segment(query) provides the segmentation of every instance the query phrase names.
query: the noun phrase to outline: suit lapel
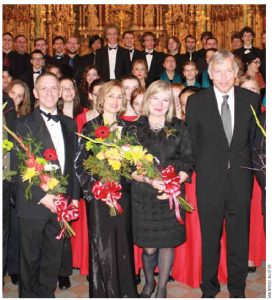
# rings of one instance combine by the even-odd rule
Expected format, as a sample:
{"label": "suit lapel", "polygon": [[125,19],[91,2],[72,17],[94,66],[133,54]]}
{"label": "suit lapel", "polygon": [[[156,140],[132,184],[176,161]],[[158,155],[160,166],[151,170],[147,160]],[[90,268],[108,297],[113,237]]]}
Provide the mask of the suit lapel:
{"label": "suit lapel", "polygon": [[239,125],[241,120],[237,117],[240,116],[242,116],[243,105],[242,100],[237,100],[242,98],[240,97],[239,96],[239,90],[235,88],[234,91],[234,117],[233,119],[234,123],[234,127],[232,139],[230,146],[232,149],[235,144],[237,139],[238,139],[239,133]]}
{"label": "suit lapel", "polygon": [[[41,153],[42,151],[41,156],[45,150],[49,148],[52,148],[56,150],[54,145],[50,134],[48,130],[44,120],[41,115],[38,109],[37,108],[34,112],[34,125],[31,129],[32,135],[35,139],[42,142],[43,150],[42,148]],[[57,164],[60,168],[60,164],[58,160],[53,163]]]}

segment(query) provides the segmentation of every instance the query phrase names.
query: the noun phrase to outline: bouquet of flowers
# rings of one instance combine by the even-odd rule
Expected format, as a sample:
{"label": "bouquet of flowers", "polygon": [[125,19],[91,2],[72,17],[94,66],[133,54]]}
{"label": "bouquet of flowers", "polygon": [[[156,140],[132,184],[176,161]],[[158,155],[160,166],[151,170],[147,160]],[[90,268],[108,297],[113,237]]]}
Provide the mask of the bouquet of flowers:
{"label": "bouquet of flowers", "polygon": [[143,147],[138,145],[134,146],[135,142],[135,137],[131,135],[124,135],[121,139],[121,132],[122,128],[118,126],[114,129],[108,126],[100,126],[95,128],[93,133],[88,137],[81,134],[77,134],[81,137],[87,139],[86,149],[90,154],[83,164],[86,170],[99,178],[95,183],[92,190],[95,199],[100,200],[110,207],[110,215],[115,216],[122,213],[123,209],[118,202],[122,195],[121,191],[122,187],[119,183],[121,176],[131,180],[132,166],[136,166],[138,170],[144,166],[144,172],[155,175],[155,170],[153,166],[153,156],[146,151]]}
{"label": "bouquet of flowers", "polygon": [[[122,213],[123,209],[118,202],[122,195],[121,191],[122,187],[119,183],[121,175],[131,180],[132,169],[136,168],[137,174],[145,176],[151,179],[158,178],[162,178],[166,184],[165,192],[169,195],[170,210],[175,202],[176,215],[180,204],[186,211],[192,211],[193,209],[180,195],[180,178],[176,175],[173,167],[171,165],[171,176],[167,177],[168,168],[160,172],[157,166],[158,160],[144,148],[136,143],[134,136],[125,135],[121,140],[120,127],[113,130],[108,126],[99,126],[93,132],[90,137],[80,134],[79,136],[87,140],[86,147],[86,151],[91,151],[90,154],[83,164],[86,170],[99,178],[95,183],[92,190],[95,199],[100,200],[110,207],[110,215],[115,216]],[[177,217],[180,222],[181,218]],[[173,192],[173,187],[175,187]]]}
{"label": "bouquet of flowers", "polygon": [[[66,192],[67,182],[67,177],[60,174],[58,165],[53,163],[54,161],[58,160],[56,150],[53,148],[47,148],[41,155],[41,144],[37,142],[30,136],[24,139],[12,132],[7,126],[3,125],[3,127],[14,139],[18,143],[19,147],[16,147],[17,154],[19,161],[18,169],[23,182],[27,182],[27,186],[25,190],[25,197],[27,201],[31,200],[32,196],[31,190],[32,186],[39,186],[42,190],[51,194],[58,195],[59,199],[56,203],[56,207],[58,216],[58,220],[62,229],[60,234],[55,238],[59,239],[65,235],[70,236],[75,234],[68,222],[77,218],[78,218],[78,210],[71,203],[68,207],[67,201],[62,194]],[[11,144],[5,142],[5,149],[9,151]]]}

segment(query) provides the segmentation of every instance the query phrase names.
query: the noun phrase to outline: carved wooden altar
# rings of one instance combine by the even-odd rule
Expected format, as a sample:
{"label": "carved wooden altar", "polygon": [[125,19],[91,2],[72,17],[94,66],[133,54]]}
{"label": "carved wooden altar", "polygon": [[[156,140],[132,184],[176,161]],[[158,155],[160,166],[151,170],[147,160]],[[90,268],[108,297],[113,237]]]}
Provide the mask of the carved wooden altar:
{"label": "carved wooden altar", "polygon": [[[157,5],[153,4],[143,5],[86,5],[50,4],[46,5],[3,5],[3,32],[7,31],[11,32],[15,37],[18,34],[24,34],[28,37],[31,51],[33,47],[34,38],[43,37],[47,40],[49,47],[49,54],[52,54],[52,38],[57,35],[62,35],[67,38],[69,36],[77,36],[81,44],[80,53],[83,54],[87,52],[88,37],[93,34],[103,35],[103,26],[107,23],[115,23],[119,25],[122,33],[126,30],[133,30],[136,36],[140,37],[144,31],[153,31],[159,39],[158,49],[162,51],[165,50],[165,42],[169,36],[173,35],[178,37],[182,42],[182,52],[184,49],[184,39],[187,34],[193,34],[197,40],[197,48],[201,47],[199,39],[201,32],[207,30],[212,31],[217,38],[219,43],[219,47],[230,48],[230,36],[234,31],[238,31],[245,26],[251,26],[256,33],[255,45],[261,47],[261,34],[265,29],[266,9],[265,5],[165,5]],[[140,43],[137,38],[137,48],[141,49]]]}

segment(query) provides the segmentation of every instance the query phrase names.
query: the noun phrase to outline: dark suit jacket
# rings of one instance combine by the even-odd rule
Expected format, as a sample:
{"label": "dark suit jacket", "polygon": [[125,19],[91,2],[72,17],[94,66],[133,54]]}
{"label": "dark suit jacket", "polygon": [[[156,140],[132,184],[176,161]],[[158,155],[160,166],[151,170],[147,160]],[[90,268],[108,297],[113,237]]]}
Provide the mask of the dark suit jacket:
{"label": "dark suit jacket", "polygon": [[[29,70],[27,70],[21,77],[22,80],[28,85],[30,92],[30,99],[31,109],[33,112],[35,104],[36,100],[33,93],[34,86],[33,75],[33,70],[31,69]],[[42,74],[44,71],[45,70],[42,70]]]}
{"label": "dark suit jacket", "polygon": [[29,70],[33,67],[32,66],[30,62],[30,55],[27,53],[23,54],[19,54],[19,53],[15,51],[11,51],[8,55],[10,66],[9,66],[13,79],[21,79],[23,74],[28,70]]}
{"label": "dark suit jacket", "polygon": [[[65,160],[64,175],[68,175],[68,180],[67,195],[68,199],[79,199],[79,185],[76,177],[74,173],[74,169],[73,165],[75,152],[77,147],[76,128],[75,122],[70,118],[60,114],[60,120],[63,134],[65,149]],[[37,204],[46,194],[39,186],[33,186],[31,190],[32,194],[32,200],[27,201],[24,194],[26,185],[21,179],[19,173],[16,179],[16,201],[17,213],[19,217],[27,218],[42,219],[52,216],[51,211],[42,205]],[[31,137],[42,144],[40,152],[42,154],[46,149],[54,147],[51,137],[38,108],[34,112],[26,116],[20,118],[16,120],[15,130],[18,135],[23,137],[27,137],[27,135],[31,135]],[[15,150],[12,153],[12,169],[17,170],[19,163]],[[57,161],[53,163],[59,164],[59,162]]]}
{"label": "dark suit jacket", "polygon": [[95,55],[92,51],[91,53],[89,53],[81,57],[81,62],[83,66],[83,71],[87,66],[91,65],[89,66],[95,65],[96,55],[96,53]]}
{"label": "dark suit jacket", "polygon": [[[115,73],[115,75],[116,79],[120,79],[121,77],[130,73],[131,71],[131,63],[130,59],[129,52],[128,50],[122,47],[118,46],[116,58]],[[108,46],[105,46],[97,51],[95,64],[98,70],[100,75],[104,81],[109,81],[110,79],[109,59],[108,52]]]}
{"label": "dark suit jacket", "polygon": [[[235,109],[233,137],[230,146],[229,145],[226,137],[218,107],[213,87],[211,87],[189,97],[186,108],[186,120],[192,140],[193,150],[196,162],[195,169],[197,176],[197,192],[198,200],[205,199],[217,199],[222,197],[224,192],[224,185],[227,178],[229,178],[237,196],[248,201],[250,201],[252,181],[252,170],[246,168],[251,168],[251,147],[256,126],[250,107],[251,104],[258,112],[259,98],[257,94],[241,88],[235,87],[234,93]],[[228,163],[230,166],[228,172],[231,176],[227,176]]]}
{"label": "dark suit jacket", "polygon": [[136,60],[141,59],[145,59],[145,56],[143,52],[137,49],[134,49],[133,55],[132,58],[132,63]]}
{"label": "dark suit jacket", "polygon": [[251,47],[253,48],[247,49],[243,47],[242,47],[238,49],[233,52],[234,54],[235,55],[241,58],[242,61],[244,62],[245,55],[252,52],[257,54],[261,59],[262,57],[261,49],[257,48],[253,46]]}
{"label": "dark suit jacket", "polygon": [[[147,85],[149,85],[153,82],[159,79],[164,70],[163,66],[163,62],[165,57],[165,53],[153,50],[153,57],[151,63],[150,68],[148,72],[147,79]],[[144,58],[146,59],[145,51],[143,51]]]}

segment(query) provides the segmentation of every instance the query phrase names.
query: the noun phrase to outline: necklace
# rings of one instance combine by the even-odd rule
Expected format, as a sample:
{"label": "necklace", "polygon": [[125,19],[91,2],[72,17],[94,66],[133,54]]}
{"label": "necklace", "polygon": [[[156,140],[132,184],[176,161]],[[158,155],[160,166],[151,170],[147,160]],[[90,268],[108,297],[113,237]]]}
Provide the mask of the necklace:
{"label": "necklace", "polygon": [[156,133],[158,132],[162,129],[163,129],[165,125],[164,126],[164,122],[162,123],[153,123],[149,121],[150,129]]}

